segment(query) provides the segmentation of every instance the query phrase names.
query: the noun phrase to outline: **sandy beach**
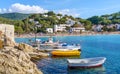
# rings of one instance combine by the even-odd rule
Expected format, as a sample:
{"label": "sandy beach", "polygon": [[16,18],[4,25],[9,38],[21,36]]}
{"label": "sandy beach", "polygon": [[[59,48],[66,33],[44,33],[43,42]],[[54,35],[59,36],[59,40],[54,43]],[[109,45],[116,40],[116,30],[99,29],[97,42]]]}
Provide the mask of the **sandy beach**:
{"label": "sandy beach", "polygon": [[90,32],[80,33],[82,34],[78,33],[58,33],[54,34],[56,33],[51,34],[47,34],[39,33],[35,34],[33,33],[23,34],[19,35],[15,34],[15,38],[31,38],[35,37],[36,34],[36,37],[44,37],[57,36],[83,36],[96,35],[107,35],[116,34],[120,34],[120,31],[116,31],[118,32]]}

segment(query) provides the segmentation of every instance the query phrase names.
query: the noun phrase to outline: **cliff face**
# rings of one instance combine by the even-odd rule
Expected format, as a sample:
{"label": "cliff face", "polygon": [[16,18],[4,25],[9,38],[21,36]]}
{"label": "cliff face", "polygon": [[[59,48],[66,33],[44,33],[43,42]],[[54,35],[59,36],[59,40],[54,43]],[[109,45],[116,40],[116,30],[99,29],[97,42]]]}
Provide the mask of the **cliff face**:
{"label": "cliff face", "polygon": [[36,66],[32,61],[31,63],[30,57],[27,53],[12,47],[5,47],[4,49],[0,50],[0,74],[41,74],[43,73],[39,71],[41,70],[38,70]]}

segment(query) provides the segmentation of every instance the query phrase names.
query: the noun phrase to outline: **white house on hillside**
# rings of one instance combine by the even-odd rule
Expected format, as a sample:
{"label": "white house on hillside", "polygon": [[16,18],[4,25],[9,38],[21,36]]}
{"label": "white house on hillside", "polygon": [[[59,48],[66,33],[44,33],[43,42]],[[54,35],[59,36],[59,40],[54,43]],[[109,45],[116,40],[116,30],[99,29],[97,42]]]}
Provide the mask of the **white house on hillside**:
{"label": "white house on hillside", "polygon": [[47,17],[49,16],[45,14],[42,16]]}
{"label": "white house on hillside", "polygon": [[49,33],[53,33],[53,28],[46,28],[46,31]]}
{"label": "white house on hillside", "polygon": [[66,22],[66,24],[67,24],[71,26],[75,24],[75,21],[70,19],[69,18]]}
{"label": "white house on hillside", "polygon": [[120,24],[114,24],[116,25],[116,28],[119,32],[120,30]]}
{"label": "white house on hillside", "polygon": [[85,30],[85,28],[83,27],[75,27],[71,28],[71,31],[74,32],[84,32]]}
{"label": "white house on hillside", "polygon": [[60,24],[58,25],[54,25],[54,32],[62,31],[66,31],[66,26],[68,25],[64,24]]}
{"label": "white house on hillside", "polygon": [[100,32],[102,31],[102,28],[103,26],[99,24],[100,25],[95,25],[91,28],[95,31]]}

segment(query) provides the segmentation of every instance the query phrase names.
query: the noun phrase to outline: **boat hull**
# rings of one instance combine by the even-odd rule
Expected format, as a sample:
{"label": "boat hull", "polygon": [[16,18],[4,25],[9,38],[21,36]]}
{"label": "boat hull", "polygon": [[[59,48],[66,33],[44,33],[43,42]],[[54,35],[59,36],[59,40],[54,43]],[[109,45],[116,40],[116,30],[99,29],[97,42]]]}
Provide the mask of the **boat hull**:
{"label": "boat hull", "polygon": [[52,56],[79,56],[81,52],[77,50],[68,50],[64,51],[60,50],[55,50],[57,51],[53,51],[51,52]]}
{"label": "boat hull", "polygon": [[84,59],[68,59],[68,67],[73,68],[92,68],[102,66],[103,63],[105,62],[106,58],[100,57],[96,58],[92,58]]}
{"label": "boat hull", "polygon": [[101,67],[103,65],[101,64],[93,66],[76,66],[68,65],[69,68],[92,68]]}

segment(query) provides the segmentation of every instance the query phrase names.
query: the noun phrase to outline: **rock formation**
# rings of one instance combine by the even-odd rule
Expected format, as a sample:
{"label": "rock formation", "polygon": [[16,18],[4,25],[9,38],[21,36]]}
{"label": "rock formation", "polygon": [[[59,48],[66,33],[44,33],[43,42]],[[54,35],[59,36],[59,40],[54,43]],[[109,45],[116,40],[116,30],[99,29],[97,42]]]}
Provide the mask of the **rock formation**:
{"label": "rock formation", "polygon": [[0,50],[0,74],[41,74],[43,73],[39,71],[41,70],[38,70],[36,66],[30,59],[30,57],[27,53],[12,47],[5,47],[4,49]]}
{"label": "rock formation", "polygon": [[0,46],[1,44],[0,49],[0,74],[42,74],[42,72],[41,71],[37,69],[36,65],[31,61],[31,58],[34,57],[40,58],[44,56],[48,56],[49,55],[41,52],[36,52],[38,51],[31,46],[27,44],[22,43],[18,44],[13,41],[8,37],[6,35],[2,34],[1,30],[0,32],[0,44],[1,42]]}
{"label": "rock formation", "polygon": [[25,52],[32,52],[36,50],[31,46],[27,44],[23,43],[19,43],[18,46],[19,49]]}
{"label": "rock formation", "polygon": [[12,46],[12,47],[16,46],[16,43],[13,41],[1,31],[0,32],[0,40],[4,43],[1,45],[6,46]]}
{"label": "rock formation", "polygon": [[49,56],[49,54],[41,52],[40,52],[36,49],[29,45],[24,43],[19,43],[18,45],[18,49],[23,50],[21,51],[27,52],[30,56],[32,59],[33,57],[36,58],[34,57],[38,58],[45,57]]}
{"label": "rock formation", "polygon": [[3,40],[5,41],[4,44],[6,46],[12,46],[12,47],[16,46],[16,43],[9,38],[10,37],[4,36],[7,37]]}

